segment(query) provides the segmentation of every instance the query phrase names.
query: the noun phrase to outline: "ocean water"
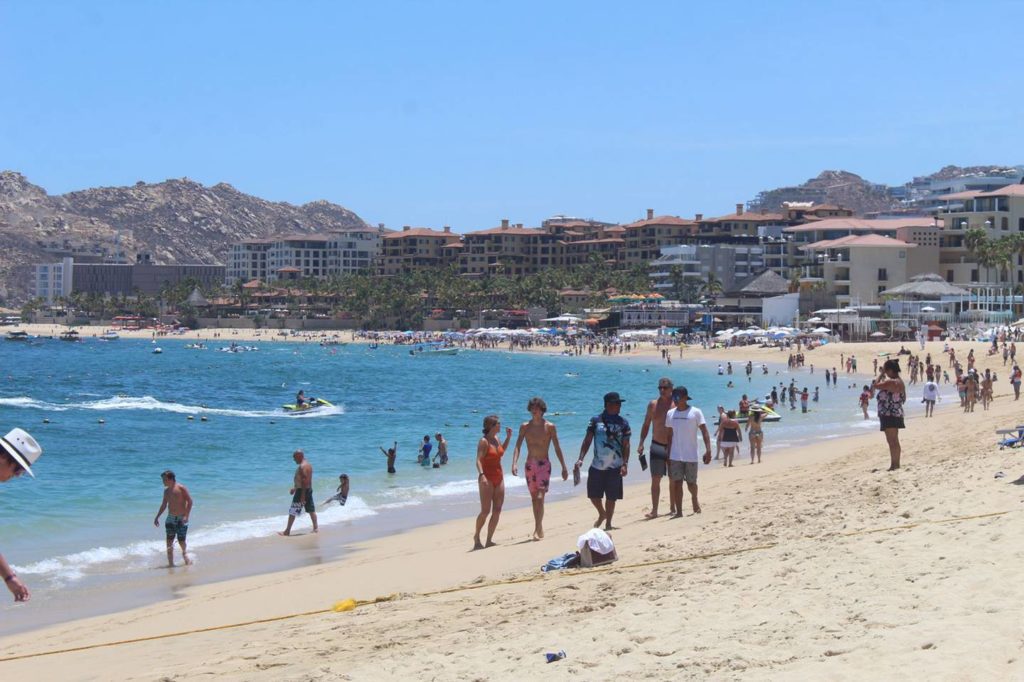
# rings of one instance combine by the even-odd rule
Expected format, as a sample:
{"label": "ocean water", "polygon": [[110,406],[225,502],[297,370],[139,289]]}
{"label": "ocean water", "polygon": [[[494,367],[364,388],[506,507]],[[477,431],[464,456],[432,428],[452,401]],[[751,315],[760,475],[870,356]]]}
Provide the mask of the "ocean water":
{"label": "ocean water", "polygon": [[[758,367],[749,385],[739,364],[733,377],[717,376],[714,363],[674,359],[672,367],[655,360],[464,351],[457,356],[411,357],[403,347],[260,344],[258,352],[234,353],[186,349],[183,341],[161,340],[162,355],[152,354],[153,344],[138,339],[104,343],[93,339],[77,344],[46,340],[34,345],[0,342],[0,429],[20,426],[34,435],[45,449],[34,480],[24,478],[0,486],[0,549],[36,589],[67,588],[91,573],[113,574],[147,570],[164,562],[163,529],[152,526],[162,496],[161,471],[171,467],[196,500],[189,531],[189,547],[200,556],[228,544],[271,535],[284,527],[293,471],[292,450],[302,448],[315,468],[314,488],[317,502],[332,495],[342,471],[353,480],[347,506],[333,505],[320,512],[321,525],[350,524],[365,530],[402,511],[414,522],[418,508],[439,511],[476,498],[475,449],[485,414],[496,413],[515,430],[529,416],[524,406],[532,395],[544,396],[571,467],[589,417],[600,412],[602,394],[615,389],[627,399],[623,412],[638,438],[647,400],[655,397],[658,376],[666,375],[688,388],[710,420],[718,403],[734,406],[743,392],[759,396],[790,377],[782,364],[763,377]],[[783,421],[766,427],[766,450],[878,427],[861,419],[850,379],[838,389],[824,389],[823,374],[796,373],[798,386],[821,387],[822,399],[809,415],[782,409]],[[422,468],[414,462],[422,436],[442,431],[449,442],[450,464],[440,469]],[[331,401],[336,406],[297,416],[280,409],[299,389]],[[528,498],[523,479],[510,477],[511,451],[504,459],[510,501]],[[387,447],[398,441],[397,475],[387,475],[380,447]],[[583,494],[569,482],[553,481],[552,495]],[[304,515],[295,527],[309,525]]]}

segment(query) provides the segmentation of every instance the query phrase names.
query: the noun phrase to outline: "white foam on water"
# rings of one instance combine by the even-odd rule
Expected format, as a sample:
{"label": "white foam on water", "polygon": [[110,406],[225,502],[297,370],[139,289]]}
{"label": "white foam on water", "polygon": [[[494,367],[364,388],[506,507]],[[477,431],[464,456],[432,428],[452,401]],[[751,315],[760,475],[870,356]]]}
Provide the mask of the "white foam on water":
{"label": "white foam on water", "polygon": [[280,409],[270,410],[241,410],[226,408],[215,408],[162,401],[150,396],[135,397],[131,396],[120,396],[98,400],[60,404],[37,400],[26,396],[10,398],[0,398],[0,405],[60,412],[71,410],[112,411],[125,410],[160,411],[190,415],[211,415],[248,418],[315,418],[345,414],[345,409],[341,406],[326,406],[299,413],[289,412]]}
{"label": "white foam on water", "polygon": [[[115,547],[98,547],[79,552],[45,559],[15,568],[18,573],[43,576],[61,585],[81,579],[91,568],[107,572],[126,572],[152,566],[165,556],[166,548],[162,527],[153,531],[161,536],[159,540],[141,541]],[[273,535],[284,528],[288,508],[283,506],[280,515],[225,523],[191,531],[188,536],[188,546],[190,554],[197,549]],[[348,522],[378,514],[359,497],[350,496],[345,506],[332,504],[317,512],[319,526]],[[300,525],[309,523],[304,512],[297,520]]]}

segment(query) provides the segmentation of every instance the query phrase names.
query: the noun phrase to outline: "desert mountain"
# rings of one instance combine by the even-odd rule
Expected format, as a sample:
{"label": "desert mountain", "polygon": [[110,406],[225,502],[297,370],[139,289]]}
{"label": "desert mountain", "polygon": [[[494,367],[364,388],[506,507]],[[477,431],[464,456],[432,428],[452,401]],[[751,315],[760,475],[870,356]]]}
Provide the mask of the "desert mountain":
{"label": "desert mountain", "polygon": [[187,179],[175,179],[153,184],[140,182],[130,187],[101,187],[52,196],[17,172],[0,171],[0,254],[0,301],[11,304],[23,301],[31,294],[31,264],[59,259],[58,250],[112,257],[120,253],[131,262],[139,253],[149,253],[157,263],[224,263],[231,244],[241,240],[281,234],[318,233],[364,225],[359,216],[344,207],[321,200],[298,206],[281,202],[271,202],[239,191],[224,182],[209,187]]}

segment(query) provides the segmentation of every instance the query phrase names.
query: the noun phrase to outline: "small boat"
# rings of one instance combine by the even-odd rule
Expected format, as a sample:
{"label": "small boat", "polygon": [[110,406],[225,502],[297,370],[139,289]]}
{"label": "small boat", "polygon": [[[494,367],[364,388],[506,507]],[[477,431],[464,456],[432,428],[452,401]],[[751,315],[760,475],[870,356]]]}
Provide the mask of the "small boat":
{"label": "small boat", "polygon": [[328,340],[321,341],[320,345],[325,347],[328,346],[345,346],[348,342],[341,341],[340,339],[326,339]]}
{"label": "small boat", "polygon": [[216,349],[220,352],[236,353],[247,352],[254,352],[260,350],[255,346],[240,345],[233,343],[229,346]]}
{"label": "small boat", "polygon": [[206,348],[205,344],[197,342],[198,343],[189,343],[184,346],[185,349],[198,350],[205,350]]}
{"label": "small boat", "polygon": [[152,354],[162,354],[163,351],[162,350],[160,347],[156,347],[152,350]]}
{"label": "small boat", "polygon": [[120,338],[119,334],[113,331],[107,331],[99,336],[98,339],[104,341],[112,341],[119,340]]}
{"label": "small boat", "polygon": [[28,341],[31,337],[27,332],[19,330],[14,331],[9,331],[5,336],[5,340],[10,341]]}
{"label": "small boat", "polygon": [[458,355],[460,348],[446,346],[440,343],[436,344],[421,344],[410,350],[409,353],[412,356],[420,355],[429,356],[449,356]]}
{"label": "small boat", "polygon": [[329,401],[318,398],[308,400],[305,404],[301,406],[294,404],[288,404],[282,405],[282,409],[289,412],[306,412],[314,410],[321,407],[334,407]]}
{"label": "small boat", "polygon": [[371,343],[367,346],[369,350],[375,350],[379,348],[379,344],[375,343]]}
{"label": "small boat", "polygon": [[[761,420],[764,423],[777,422],[781,420],[781,415],[780,415],[772,409],[764,406],[761,407],[764,414]],[[746,423],[748,420],[748,414],[741,414],[735,418],[738,423]],[[718,425],[718,420],[716,420],[714,424]]]}
{"label": "small boat", "polygon": [[78,331],[74,330],[70,330],[60,334],[59,339],[63,341],[76,342],[82,341]]}

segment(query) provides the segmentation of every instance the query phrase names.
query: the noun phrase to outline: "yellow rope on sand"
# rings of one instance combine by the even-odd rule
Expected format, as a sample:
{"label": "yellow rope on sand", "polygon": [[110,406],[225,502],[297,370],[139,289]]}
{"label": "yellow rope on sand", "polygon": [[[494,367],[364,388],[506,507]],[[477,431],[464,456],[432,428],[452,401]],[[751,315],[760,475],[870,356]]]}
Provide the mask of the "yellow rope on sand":
{"label": "yellow rope on sand", "polygon": [[[74,647],[2,657],[0,663],[54,655],[70,653],[218,631],[305,617],[353,610],[357,607],[393,601],[403,597],[399,593],[363,600],[349,599],[337,602],[330,608],[309,611],[208,627]],[[780,543],[773,542],[760,545],[630,564],[614,564],[588,569],[588,573],[615,570],[626,570],[668,564],[730,556],[778,547]],[[907,530],[922,526],[958,522],[1006,515],[1012,511],[1000,511],[973,515],[922,521],[910,524],[812,537],[807,535],[807,539],[816,539],[832,537],[844,538],[870,534]],[[541,573],[491,582],[484,582],[407,595],[408,598],[423,598],[498,586],[530,582],[544,578],[549,574]]]}

